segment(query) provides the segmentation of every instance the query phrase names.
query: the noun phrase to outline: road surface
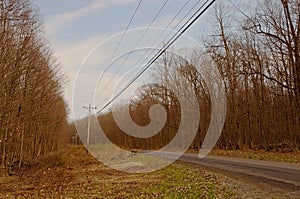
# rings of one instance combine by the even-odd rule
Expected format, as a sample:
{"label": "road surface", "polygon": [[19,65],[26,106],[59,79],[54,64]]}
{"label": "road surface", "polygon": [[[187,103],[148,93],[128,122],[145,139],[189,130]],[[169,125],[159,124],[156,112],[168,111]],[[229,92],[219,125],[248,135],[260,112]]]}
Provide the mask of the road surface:
{"label": "road surface", "polygon": [[[237,158],[228,157],[220,156],[208,156],[203,159],[199,159],[196,154],[183,154],[179,160],[179,161],[196,165],[201,165],[206,167],[215,169],[223,171],[230,174],[237,175],[244,178],[248,180],[252,180],[257,183],[257,182],[261,182],[265,183],[282,188],[286,189],[290,189],[300,191],[300,164],[286,163],[274,162],[257,160]],[[172,153],[160,153],[159,155],[172,158]],[[146,151],[143,152],[147,153]]]}

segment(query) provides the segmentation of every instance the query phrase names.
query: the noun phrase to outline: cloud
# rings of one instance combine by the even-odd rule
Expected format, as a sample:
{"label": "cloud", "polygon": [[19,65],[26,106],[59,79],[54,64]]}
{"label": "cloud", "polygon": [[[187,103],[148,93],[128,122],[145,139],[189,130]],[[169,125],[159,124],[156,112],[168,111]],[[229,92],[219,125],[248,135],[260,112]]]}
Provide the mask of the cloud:
{"label": "cloud", "polygon": [[[85,111],[81,109],[82,105],[85,105],[92,102],[92,98],[91,94],[95,91],[96,83],[103,69],[103,64],[111,57],[111,53],[112,49],[109,49],[105,47],[98,48],[94,53],[89,56],[88,56],[91,51],[93,49],[99,44],[101,44],[108,36],[104,35],[100,35],[74,42],[65,43],[59,42],[53,43],[54,54],[62,65],[62,71],[67,77],[69,81],[64,88],[65,98],[68,103],[70,112],[69,116],[72,117],[75,112],[77,117],[85,116]],[[115,75],[111,73],[107,72],[103,77],[102,82],[110,82],[110,86],[105,89],[101,91],[99,96],[99,85],[97,89],[98,93],[97,98],[98,101],[96,103],[103,100],[100,96],[108,96],[112,93],[113,89],[113,85],[116,85],[119,80],[119,75]],[[76,77],[77,77],[76,90],[79,91],[77,95],[73,95],[73,87],[75,84]],[[75,99],[77,107],[71,107],[71,101]],[[79,68],[87,56],[88,58],[81,69]],[[113,75],[115,77],[112,79]]]}
{"label": "cloud", "polygon": [[[75,97],[79,105],[79,106],[75,108],[69,107],[71,115],[76,111],[80,113],[80,115],[85,115],[84,110],[81,110],[82,105],[90,103],[90,95],[92,92],[95,85],[92,80],[101,74],[97,73],[105,61],[110,59],[117,44],[122,35],[120,32],[120,35],[114,39],[113,43],[108,43],[102,46],[93,55],[89,57],[86,70],[80,72],[81,76],[80,82],[83,82],[80,89],[80,93],[77,97],[72,95],[73,91],[73,87],[78,70],[81,64],[90,51],[98,44],[102,43],[112,35],[99,35],[86,38],[81,37],[80,40],[76,40],[76,41],[68,39],[68,43],[66,40],[52,40],[52,46],[56,56],[62,64],[62,72],[64,72],[69,79],[68,83],[65,87],[65,97],[70,107],[73,96]],[[95,12],[115,6],[121,6],[135,1],[133,0],[94,0],[93,2],[86,6],[76,10],[69,12],[62,13],[57,15],[53,15],[46,23],[46,31],[49,38],[56,38],[57,35],[61,34],[61,28],[66,28],[74,22]],[[100,104],[102,96],[107,96],[112,93],[115,86],[119,81],[121,77],[120,74],[114,75],[115,70],[111,69],[103,77],[103,82],[107,82],[111,81],[108,88],[104,89],[100,85],[97,89],[96,101]],[[134,48],[136,39],[140,37],[145,30],[137,30],[133,31],[128,31],[121,46],[119,48],[118,52],[126,52]],[[152,47],[154,38],[161,34],[161,29],[151,29],[138,47]],[[165,26],[171,16],[170,15],[164,17],[155,24],[157,26]],[[149,23],[144,23],[141,27],[147,27]],[[157,0],[147,0],[150,1],[159,1]]]}
{"label": "cloud", "polygon": [[[74,81],[80,66],[84,59],[88,54],[95,46],[95,44],[99,43],[104,40],[107,36],[103,36],[99,35],[101,36],[90,37],[92,38],[84,39],[79,41],[67,43],[53,42],[54,55],[58,58],[58,60],[62,65],[62,71],[67,77],[69,81],[68,82],[65,86],[64,89],[65,93],[65,97],[70,107],[72,98],[72,92]],[[103,54],[103,56],[107,56],[105,55]]]}
{"label": "cloud", "polygon": [[46,24],[46,30],[50,35],[53,34],[58,31],[62,28],[65,27],[72,22],[81,18],[82,17],[86,16],[100,10],[108,8],[114,6],[119,6],[128,4],[134,1],[135,0],[108,0],[110,1],[104,0],[94,0],[88,5],[79,9],[72,11],[56,15],[50,17]]}

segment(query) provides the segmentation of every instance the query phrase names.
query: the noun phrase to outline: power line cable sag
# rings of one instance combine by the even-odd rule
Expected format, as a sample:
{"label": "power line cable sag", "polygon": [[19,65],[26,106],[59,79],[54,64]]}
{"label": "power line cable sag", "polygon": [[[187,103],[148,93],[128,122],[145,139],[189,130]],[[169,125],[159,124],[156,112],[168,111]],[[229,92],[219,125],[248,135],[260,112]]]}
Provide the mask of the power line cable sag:
{"label": "power line cable sag", "polygon": [[[181,29],[178,35],[175,34],[174,36],[163,49],[158,52],[157,55],[152,58],[140,71],[121,91],[115,96],[104,106],[95,114],[97,115],[106,108],[123,93],[143,74],[165,51],[183,34],[203,15],[213,4],[216,0],[212,0],[212,1],[207,0],[193,15],[187,22]],[[208,4],[203,10],[201,9],[207,4]]]}
{"label": "power line cable sag", "polygon": [[[209,1],[210,0],[206,0],[206,2],[202,4],[198,10],[188,19],[180,29],[178,32],[176,32],[174,36],[168,41],[166,46],[157,53],[156,55],[158,55],[157,58],[154,55],[155,60],[154,58],[153,62],[151,61],[153,58],[139,71],[142,73],[144,72],[144,68],[146,70],[163,54],[178,38],[193,24],[188,25],[188,27],[184,27],[191,22],[194,23],[198,18],[196,17],[192,22],[192,20],[203,8]],[[134,81],[142,74],[137,73],[134,77]],[[149,62],[151,64],[148,66]],[[176,34],[180,33],[179,34],[179,35]],[[131,84],[130,82],[129,84]]]}
{"label": "power line cable sag", "polygon": [[[172,32],[175,32],[175,30],[188,15],[190,13],[196,8],[201,1],[202,0],[198,0],[186,14],[181,19],[173,29],[163,40],[167,39]],[[208,0],[202,4],[197,10],[183,25],[176,33],[175,35],[182,30],[183,27],[198,13],[198,11],[202,9],[208,1]],[[172,20],[167,26],[167,29],[171,24],[184,8],[187,4],[190,1],[187,1],[176,15]],[[133,68],[137,66],[140,61],[141,61],[143,56],[150,50],[148,49],[146,53],[138,60]],[[97,105],[97,107],[107,100],[109,97],[108,95],[101,103]],[[151,55],[150,53],[144,60],[147,60]],[[162,34],[160,34],[160,36],[156,39],[155,44],[159,38],[160,38]],[[157,48],[158,50],[159,48],[159,47],[162,43],[161,41]],[[121,85],[127,82],[120,82]],[[120,68],[120,66],[118,69],[119,72]],[[166,28],[165,30],[162,32],[165,32]],[[123,63],[124,65],[124,62]]]}
{"label": "power line cable sag", "polygon": [[[214,0],[201,12],[200,12],[205,5],[210,1],[208,0],[206,0],[206,2],[202,4],[202,5],[190,18],[180,29],[169,41],[167,45],[161,50],[141,69],[139,73],[137,73],[131,81],[115,96],[102,108],[95,114],[97,114],[101,112],[103,110],[108,106],[116,99],[126,90],[131,86],[134,81],[140,77],[159,57],[179,38],[198,18],[216,1]],[[176,34],[179,33],[178,35]]]}
{"label": "power line cable sag", "polygon": [[[164,41],[169,37],[172,32],[176,32],[175,31],[179,26],[184,19],[188,16],[188,14],[192,12],[201,1],[202,0],[198,0],[192,7],[181,19],[172,30],[173,31],[170,31],[158,45],[157,49],[159,49],[160,45],[161,47],[163,42]],[[187,5],[190,1],[191,0],[188,0],[182,7],[168,24],[167,26],[157,38],[154,42],[154,43],[158,43],[157,42],[163,34],[170,26],[177,17]],[[149,54],[145,57],[145,55],[150,51],[149,47],[146,51],[136,63],[133,67],[134,68],[140,63],[144,63],[144,61],[149,59],[151,55],[151,53]],[[102,102],[102,103],[107,99],[109,98],[107,96]],[[120,82],[120,84],[126,83],[124,82]],[[143,62],[141,62],[142,60],[143,58]]]}
{"label": "power line cable sag", "polygon": [[[134,48],[138,48],[137,47],[145,36],[146,34],[149,30],[152,25],[156,20],[161,13],[165,7],[169,0],[166,0],[155,16],[151,22],[148,26],[146,30],[144,31],[142,35],[136,43]],[[120,70],[125,63],[129,58],[132,53],[132,52],[128,54],[127,55],[125,59],[122,63],[118,68],[117,70],[107,83],[105,85],[103,89],[104,90],[106,90],[109,85],[111,82],[116,76],[116,75]],[[99,78],[101,79],[106,71],[107,71],[108,67],[107,67],[105,71],[101,74],[104,74]],[[101,102],[101,103],[96,106],[98,106],[102,104],[104,102]],[[108,66],[110,66],[111,63],[110,62]]]}
{"label": "power line cable sag", "polygon": [[143,0],[140,0],[130,20],[127,26],[126,27],[125,31],[123,32],[122,36],[117,45],[113,53],[109,62],[110,64],[113,58],[114,58],[115,54],[119,48],[129,28],[132,23],[133,20],[137,13],[137,11],[138,11]]}
{"label": "power line cable sag", "polygon": [[[183,20],[187,17],[189,13],[191,13],[194,9],[201,1],[202,0],[199,0],[181,19],[172,30],[167,35],[158,45],[157,49],[161,46],[162,46],[164,40],[165,40],[169,37],[172,32],[176,32],[175,31],[179,26]],[[154,43],[158,43],[157,42],[166,30],[173,22],[180,13],[186,6],[189,1],[188,0],[185,4],[177,14],[170,22],[155,41]],[[149,52],[149,49],[147,49],[143,56],[137,61],[133,68],[134,68],[140,63],[142,63],[149,58],[150,58],[151,54],[148,55],[143,59],[143,57]],[[140,61],[142,61],[142,58],[143,62]]]}
{"label": "power line cable sag", "polygon": [[[181,19],[172,30],[162,41],[166,40],[170,35],[173,32],[177,29],[182,22],[188,15],[190,13],[194,10],[201,1],[202,0],[198,0],[192,7]],[[189,0],[185,2],[185,3],[177,13],[168,24],[162,32],[157,38],[154,43],[158,43],[157,42],[163,34],[171,25],[183,10],[188,4],[191,1]],[[149,49],[147,49],[143,56],[137,61],[133,68],[135,68],[138,64],[149,51]],[[109,81],[108,85],[107,83],[103,90],[105,90],[109,84],[115,76],[115,74]],[[106,101],[109,97],[108,95],[102,102],[97,105],[97,107],[99,106]],[[118,68],[116,74],[120,71],[121,67],[123,66],[125,62],[123,62]],[[146,60],[150,58],[151,54],[150,54],[143,60]],[[163,42],[160,42],[157,48],[157,50],[162,43]],[[121,86],[123,83],[124,82],[120,82]],[[153,22],[150,24],[151,25]]]}
{"label": "power line cable sag", "polygon": [[[143,1],[144,0],[140,0],[134,11],[134,12],[131,17],[130,20],[127,25],[124,32],[123,33],[114,50],[109,62],[109,65],[112,61],[112,60],[114,57],[122,42],[123,41],[126,34],[136,15]],[[101,76],[100,75],[100,79],[104,77],[103,76],[107,70],[109,68],[105,68],[105,69]],[[88,97],[88,99],[89,101],[93,93]]]}

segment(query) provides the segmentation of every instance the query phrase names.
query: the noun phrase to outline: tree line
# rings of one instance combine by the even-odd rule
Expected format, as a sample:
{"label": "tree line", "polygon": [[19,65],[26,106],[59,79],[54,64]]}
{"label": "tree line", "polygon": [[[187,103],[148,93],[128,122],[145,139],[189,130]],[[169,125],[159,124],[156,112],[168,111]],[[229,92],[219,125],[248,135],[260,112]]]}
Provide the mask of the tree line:
{"label": "tree line", "polygon": [[20,167],[24,164],[37,159],[57,149],[62,135],[67,128],[65,103],[62,97],[62,87],[63,79],[59,72],[59,65],[53,56],[44,38],[39,17],[30,0],[0,0],[0,96],[0,163],[5,170],[9,173],[15,167]]}
{"label": "tree line", "polygon": [[[141,126],[146,126],[150,121],[148,114],[151,106],[158,103],[164,107],[168,115],[164,128],[156,135],[147,139],[139,139],[129,136],[119,128],[115,121],[111,110],[99,116],[99,123],[111,141],[120,146],[126,148],[158,149],[164,146],[171,141],[177,133],[181,117],[180,104],[173,92],[169,88],[171,83],[184,81],[188,81],[197,96],[201,112],[198,132],[190,148],[200,148],[207,131],[211,116],[211,98],[208,88],[207,83],[203,77],[203,68],[216,67],[221,75],[225,87],[227,102],[226,120],[222,134],[217,143],[218,148],[231,150],[242,149],[256,149],[286,151],[300,150],[300,14],[300,1],[293,0],[289,1],[283,0],[270,1],[266,0],[259,0],[254,10],[249,10],[248,14],[243,13],[237,17],[230,7],[220,2],[214,7],[214,33],[202,37],[203,48],[193,49],[188,52],[190,59],[186,60],[174,55],[166,53],[158,60],[156,68],[152,71],[153,77],[158,83],[142,87],[136,94],[129,105],[132,119]],[[92,132],[91,139],[97,144],[97,132]],[[183,93],[185,88],[181,88]],[[116,107],[113,111],[118,111]]]}

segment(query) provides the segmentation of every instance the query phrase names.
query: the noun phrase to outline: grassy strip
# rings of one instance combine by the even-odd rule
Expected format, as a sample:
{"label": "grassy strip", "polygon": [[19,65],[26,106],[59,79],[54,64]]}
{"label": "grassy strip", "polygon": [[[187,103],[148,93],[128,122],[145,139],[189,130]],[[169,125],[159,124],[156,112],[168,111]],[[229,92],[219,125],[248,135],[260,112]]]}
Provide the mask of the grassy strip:
{"label": "grassy strip", "polygon": [[232,157],[261,160],[269,161],[284,162],[296,163],[300,163],[300,152],[290,152],[286,153],[274,152],[268,152],[261,150],[234,150],[236,151],[230,150],[224,150],[214,149],[216,150],[212,150],[210,154],[212,155],[216,155]]}
{"label": "grassy strip", "polygon": [[[46,159],[40,164],[23,173],[19,176],[5,177],[0,177],[0,198],[237,198],[234,188],[220,177],[209,172],[204,171],[197,167],[192,167],[179,164],[174,164],[163,169],[155,172],[143,174],[130,174],[116,171],[104,166],[92,157],[86,153],[85,149],[81,147],[69,147],[59,153],[55,158],[53,154],[49,160]],[[59,162],[59,164],[53,164],[53,160]]]}

